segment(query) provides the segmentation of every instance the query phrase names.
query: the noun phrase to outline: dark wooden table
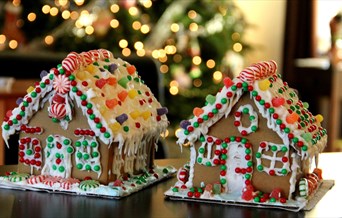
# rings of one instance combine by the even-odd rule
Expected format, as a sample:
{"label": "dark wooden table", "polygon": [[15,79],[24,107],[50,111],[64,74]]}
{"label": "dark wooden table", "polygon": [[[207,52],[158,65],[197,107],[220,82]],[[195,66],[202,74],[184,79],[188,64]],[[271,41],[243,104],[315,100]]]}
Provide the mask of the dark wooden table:
{"label": "dark wooden table", "polygon": [[[50,194],[42,192],[9,190],[0,189],[0,217],[36,217],[34,218],[43,217],[134,217],[138,218],[149,217],[210,217],[214,218],[225,217],[327,217],[342,217],[341,197],[342,191],[342,153],[325,153],[320,156],[320,167],[323,168],[323,177],[326,179],[335,179],[335,185],[331,190],[326,193],[313,210],[309,211],[291,212],[274,209],[249,208],[219,205],[204,203],[176,201],[172,201],[164,199],[164,192],[175,183],[176,178],[172,178],[167,180],[120,200],[112,200],[93,197],[75,196],[60,194]],[[186,159],[165,159],[156,161],[156,163],[161,166],[170,164],[177,168],[185,163]],[[8,166],[0,166],[0,172],[1,174],[8,169]]]}

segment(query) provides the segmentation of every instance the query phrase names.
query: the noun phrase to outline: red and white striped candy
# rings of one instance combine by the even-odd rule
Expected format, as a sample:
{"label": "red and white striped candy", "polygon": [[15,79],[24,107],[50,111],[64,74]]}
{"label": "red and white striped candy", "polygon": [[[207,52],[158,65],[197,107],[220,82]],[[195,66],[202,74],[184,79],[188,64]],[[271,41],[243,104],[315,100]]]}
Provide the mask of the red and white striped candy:
{"label": "red and white striped candy", "polygon": [[103,59],[110,58],[110,56],[113,54],[111,52],[105,49],[99,49],[100,54],[105,58]]}
{"label": "red and white striped candy", "polygon": [[248,82],[254,82],[255,80],[259,80],[264,79],[275,74],[275,73],[277,69],[277,65],[275,61],[271,60],[272,61],[267,61],[261,62],[254,64],[251,66],[246,68],[242,71],[238,77],[240,79],[243,81]]}
{"label": "red and white striped candy", "polygon": [[66,109],[65,104],[54,103],[50,106],[49,111],[49,115],[53,118],[59,119],[63,119],[66,115]]}
{"label": "red and white striped candy", "polygon": [[69,79],[64,75],[60,74],[60,75],[55,76],[53,83],[53,88],[59,93],[64,94],[70,91],[70,85],[71,83]]}
{"label": "red and white striped candy", "polygon": [[33,184],[31,185],[41,183],[45,180],[46,176],[44,175],[36,175],[38,176],[33,175],[27,179],[27,183],[29,184]]}
{"label": "red and white striped candy", "polygon": [[189,174],[188,170],[184,168],[180,168],[178,171],[177,176],[178,180],[183,182],[184,183],[188,181]]}
{"label": "red and white striped candy", "polygon": [[91,53],[89,52],[82,52],[80,56],[82,57],[82,60],[83,64],[91,64],[93,62]]}
{"label": "red and white striped candy", "polygon": [[92,56],[94,61],[96,61],[100,59],[100,54],[98,50],[92,50],[88,51],[90,52]]}
{"label": "red and white striped candy", "polygon": [[44,184],[51,187],[55,184],[59,182],[62,178],[63,177],[52,176],[48,176],[48,178],[47,176],[43,182],[43,184]]}
{"label": "red and white striped candy", "polygon": [[62,62],[62,67],[67,71],[72,72],[79,68],[79,62],[78,57],[72,56],[67,56]]}
{"label": "red and white striped candy", "polygon": [[81,182],[77,179],[69,178],[67,179],[62,179],[58,182],[60,182],[60,187],[63,189],[67,190],[71,189],[72,185],[76,183],[80,183]]}

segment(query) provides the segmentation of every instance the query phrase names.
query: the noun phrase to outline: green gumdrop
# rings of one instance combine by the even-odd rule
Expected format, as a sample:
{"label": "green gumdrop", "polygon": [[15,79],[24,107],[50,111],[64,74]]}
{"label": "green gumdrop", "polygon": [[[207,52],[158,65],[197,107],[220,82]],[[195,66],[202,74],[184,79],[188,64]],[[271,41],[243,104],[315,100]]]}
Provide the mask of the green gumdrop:
{"label": "green gumdrop", "polygon": [[309,104],[307,102],[303,102],[303,107],[307,109],[309,108]]}
{"label": "green gumdrop", "polygon": [[216,97],[212,95],[207,95],[206,100],[206,101],[212,105],[215,103],[216,99]]}
{"label": "green gumdrop", "polygon": [[307,142],[310,142],[312,138],[312,135],[309,133],[305,133],[301,135],[303,139]]}
{"label": "green gumdrop", "polygon": [[221,192],[221,184],[214,184],[213,187],[213,193],[216,194],[220,194]]}
{"label": "green gumdrop", "polygon": [[118,84],[122,86],[122,87],[126,89],[127,88],[127,84],[129,81],[130,80],[126,77],[121,78],[118,82]]}

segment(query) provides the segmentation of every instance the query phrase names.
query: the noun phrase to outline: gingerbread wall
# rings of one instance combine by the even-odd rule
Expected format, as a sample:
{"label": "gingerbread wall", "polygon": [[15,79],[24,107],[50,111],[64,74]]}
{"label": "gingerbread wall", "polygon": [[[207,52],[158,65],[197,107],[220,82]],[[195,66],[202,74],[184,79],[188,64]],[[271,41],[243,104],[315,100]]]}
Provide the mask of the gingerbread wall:
{"label": "gingerbread wall", "polygon": [[[257,170],[255,154],[258,150],[260,142],[265,141],[281,144],[284,143],[279,136],[272,130],[267,127],[267,120],[263,118],[254,104],[254,101],[250,99],[249,93],[245,93],[234,107],[227,118],[223,117],[213,125],[209,129],[208,135],[214,136],[222,140],[227,137],[234,136],[238,136],[246,138],[252,145],[253,169],[252,179],[252,183],[256,190],[258,190],[269,193],[276,188],[281,188],[285,196],[288,196],[290,185],[289,181],[292,173],[289,173],[285,176],[271,176],[264,172],[260,172]],[[235,119],[234,114],[241,105],[245,105],[250,104],[258,114],[258,118],[259,122],[257,131],[246,136],[242,136],[237,127],[234,126]],[[210,183],[219,182],[220,178],[220,166],[213,167],[209,167],[198,164],[195,164],[194,185],[195,186],[199,187],[201,182]],[[246,118],[241,120],[243,126],[249,126],[250,122]],[[289,158],[292,155],[293,149],[289,147]],[[196,149],[197,155],[200,143],[196,142]],[[292,161],[291,158],[289,159],[291,165]]]}

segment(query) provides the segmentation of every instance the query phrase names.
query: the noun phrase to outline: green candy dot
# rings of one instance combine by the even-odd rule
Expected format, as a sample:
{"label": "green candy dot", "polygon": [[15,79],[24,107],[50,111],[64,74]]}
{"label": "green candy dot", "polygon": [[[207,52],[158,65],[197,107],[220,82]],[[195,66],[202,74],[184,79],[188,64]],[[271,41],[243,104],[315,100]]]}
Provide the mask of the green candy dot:
{"label": "green candy dot", "polygon": [[203,120],[208,120],[209,119],[208,115],[204,115],[203,118]]}
{"label": "green candy dot", "polygon": [[198,157],[197,160],[198,163],[202,163],[202,158],[200,157]]}
{"label": "green candy dot", "polygon": [[70,81],[75,80],[75,76],[74,75],[70,75],[69,78],[69,80],[72,80]]}
{"label": "green candy dot", "polygon": [[58,153],[56,153],[55,156],[56,158],[60,158],[62,156]]}
{"label": "green candy dot", "polygon": [[247,108],[243,108],[242,112],[245,114],[248,114],[249,113],[249,109]]}
{"label": "green candy dot", "polygon": [[78,152],[76,155],[79,159],[83,157],[81,156],[83,156],[81,152]]}
{"label": "green candy dot", "polygon": [[64,172],[65,170],[66,169],[62,166],[61,166],[58,168],[59,172]]}
{"label": "green candy dot", "polygon": [[245,152],[246,154],[250,154],[251,153],[251,149],[246,149]]}
{"label": "green candy dot", "polygon": [[86,100],[87,98],[88,97],[84,94],[82,94],[80,98],[82,99],[80,100]]}
{"label": "green candy dot", "polygon": [[210,167],[211,166],[212,166],[211,162],[209,160],[207,163],[206,161],[206,166]]}
{"label": "green candy dot", "polygon": [[33,153],[32,149],[28,149],[26,152],[27,155],[32,155]]}
{"label": "green candy dot", "polygon": [[278,151],[277,146],[271,146],[271,150],[273,151],[277,151],[277,149]]}
{"label": "green candy dot", "polygon": [[9,130],[10,128],[11,127],[7,124],[5,124],[3,128],[5,129],[3,130]]}
{"label": "green candy dot", "polygon": [[205,149],[203,148],[199,148],[199,153],[203,154],[205,151]]}
{"label": "green candy dot", "polygon": [[81,146],[81,142],[79,141],[78,140],[75,144],[76,147],[80,147]]}
{"label": "green candy dot", "polygon": [[47,139],[48,142],[53,142],[54,138],[51,136],[50,135]]}
{"label": "green candy dot", "polygon": [[57,168],[57,166],[53,164],[52,167],[53,170],[56,170]]}
{"label": "green candy dot", "polygon": [[200,139],[201,142],[204,142],[205,141],[205,137],[203,136],[201,136]]}
{"label": "green candy dot", "polygon": [[82,169],[83,167],[84,166],[80,163],[79,163],[76,165],[77,169]]}
{"label": "green candy dot", "polygon": [[222,154],[221,157],[222,160],[226,160],[228,156],[226,154]]}
{"label": "green candy dot", "polygon": [[286,169],[282,169],[281,172],[283,175],[286,175],[288,171]]}
{"label": "green candy dot", "polygon": [[89,109],[90,109],[94,106],[90,103],[87,103],[86,107]]}
{"label": "green candy dot", "polygon": [[289,149],[285,146],[284,145],[281,149],[282,152],[287,152],[288,150]]}
{"label": "green candy dot", "polygon": [[70,140],[66,139],[64,140],[63,141],[64,146],[65,145],[69,145],[70,144]]}
{"label": "green candy dot", "polygon": [[246,174],[245,177],[247,180],[251,179],[251,175],[250,174]]}
{"label": "green candy dot", "polygon": [[309,148],[305,145],[303,146],[302,147],[302,151],[307,151],[308,149]]}
{"label": "green candy dot", "polygon": [[227,167],[226,165],[222,165],[221,164],[220,169],[224,171],[225,169],[226,171]]}
{"label": "green candy dot", "polygon": [[125,132],[129,132],[129,127],[128,126],[124,126],[123,129]]}
{"label": "green candy dot", "polygon": [[274,203],[275,201],[276,203],[276,199],[272,197],[271,199],[270,197],[270,202]]}
{"label": "green candy dot", "polygon": [[88,163],[85,167],[85,169],[89,171],[90,169],[91,171],[91,167]]}
{"label": "green candy dot", "polygon": [[73,153],[74,149],[72,147],[68,147],[67,150],[67,151],[69,154]]}
{"label": "green candy dot", "polygon": [[227,183],[225,182],[227,182],[225,178],[221,178],[223,179],[220,179],[220,183],[223,185]]}
{"label": "green candy dot", "polygon": [[92,142],[91,145],[91,147],[95,148],[95,146],[96,148],[98,144],[97,143],[97,142]]}
{"label": "green candy dot", "polygon": [[222,148],[227,148],[228,147],[227,143],[222,143],[221,147],[222,145]]}
{"label": "green candy dot", "polygon": [[173,187],[172,190],[174,192],[178,192],[178,188],[177,187]]}
{"label": "green candy dot", "polygon": [[257,168],[260,172],[261,171],[265,168],[261,165],[258,165]]}
{"label": "green candy dot", "polygon": [[260,202],[260,196],[259,198],[258,196],[254,198],[254,202]]}
{"label": "green candy dot", "polygon": [[90,155],[86,153],[84,154],[83,155],[83,159],[87,160],[88,159],[90,158]]}
{"label": "green candy dot", "polygon": [[32,93],[31,91],[31,97],[35,98],[36,96],[37,98],[37,93],[33,91]]}
{"label": "green candy dot", "polygon": [[258,152],[255,154],[256,158],[260,158],[261,157],[261,153],[259,152]]}
{"label": "green candy dot", "polygon": [[105,131],[104,136],[105,138],[109,138],[110,137],[110,133],[106,132]]}
{"label": "green candy dot", "polygon": [[94,171],[99,171],[100,170],[100,166],[99,165],[95,165],[94,167]]}
{"label": "green candy dot", "polygon": [[95,118],[95,114],[92,114],[88,117],[92,120],[96,119]]}
{"label": "green candy dot", "polygon": [[252,161],[248,161],[247,164],[248,167],[252,167],[253,166],[253,162]]}
{"label": "green candy dot", "polygon": [[99,153],[97,152],[93,152],[92,155],[94,157],[98,157],[99,155]]}
{"label": "green candy dot", "polygon": [[82,140],[82,145],[87,146],[88,145],[88,141],[84,140],[83,142]]}
{"label": "green candy dot", "polygon": [[21,117],[25,116],[25,112],[24,111],[21,111],[19,112],[20,116],[23,116]]}

